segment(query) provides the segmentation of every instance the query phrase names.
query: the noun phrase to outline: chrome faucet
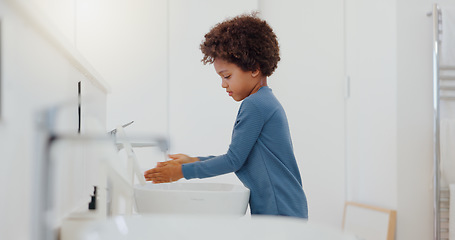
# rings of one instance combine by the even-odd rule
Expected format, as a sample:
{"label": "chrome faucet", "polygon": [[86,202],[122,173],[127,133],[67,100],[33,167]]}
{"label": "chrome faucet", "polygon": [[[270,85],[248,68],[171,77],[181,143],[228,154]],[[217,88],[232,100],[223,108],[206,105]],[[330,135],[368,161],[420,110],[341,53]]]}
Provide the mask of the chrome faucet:
{"label": "chrome faucet", "polygon": [[[165,153],[167,152],[169,147],[168,145],[168,141],[163,137],[154,137],[152,141],[149,141],[151,139],[143,139],[148,141],[140,141],[141,139],[136,139],[140,142],[131,142],[131,146],[134,148],[154,147],[158,147],[161,151]],[[118,150],[122,149],[124,145],[125,139],[117,139],[117,129],[114,129],[109,132],[108,132],[114,140]],[[133,121],[130,122],[125,124],[120,127],[125,128],[135,122]]]}

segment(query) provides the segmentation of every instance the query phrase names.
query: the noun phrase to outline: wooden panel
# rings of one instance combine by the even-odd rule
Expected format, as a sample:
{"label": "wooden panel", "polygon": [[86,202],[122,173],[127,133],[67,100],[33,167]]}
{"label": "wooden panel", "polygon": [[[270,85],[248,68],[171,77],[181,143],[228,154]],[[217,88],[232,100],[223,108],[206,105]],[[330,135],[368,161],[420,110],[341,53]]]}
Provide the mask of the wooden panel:
{"label": "wooden panel", "polygon": [[394,210],[382,208],[353,202],[347,202],[345,206],[343,222],[343,230],[348,233],[355,235],[361,239],[368,240],[391,240],[395,239],[396,211]]}

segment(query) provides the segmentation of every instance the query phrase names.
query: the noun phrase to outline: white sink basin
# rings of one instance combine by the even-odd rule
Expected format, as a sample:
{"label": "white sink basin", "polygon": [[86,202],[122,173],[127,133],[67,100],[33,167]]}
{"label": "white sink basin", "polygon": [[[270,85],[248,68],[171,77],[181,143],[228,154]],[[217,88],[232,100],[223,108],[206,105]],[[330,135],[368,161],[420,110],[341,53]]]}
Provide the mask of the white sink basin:
{"label": "white sink basin", "polygon": [[80,240],[143,240],[149,239],[172,240],[180,239],[191,240],[249,240],[253,239],[272,240],[299,240],[303,239],[320,240],[353,240],[357,239],[353,236],[343,234],[340,229],[335,229],[324,226],[312,224],[300,219],[288,217],[267,216],[250,218],[246,217],[228,217],[201,215],[197,216],[183,215],[154,215],[150,216],[114,217],[114,218],[90,225],[87,229],[80,234]]}
{"label": "white sink basin", "polygon": [[139,214],[155,213],[164,214],[174,214],[233,215],[241,216],[245,214],[248,204],[250,191],[246,187],[232,184],[214,183],[195,183],[187,182],[183,183],[179,182],[175,183],[155,184],[148,182],[145,186],[140,185],[136,185],[134,190],[137,209]]}

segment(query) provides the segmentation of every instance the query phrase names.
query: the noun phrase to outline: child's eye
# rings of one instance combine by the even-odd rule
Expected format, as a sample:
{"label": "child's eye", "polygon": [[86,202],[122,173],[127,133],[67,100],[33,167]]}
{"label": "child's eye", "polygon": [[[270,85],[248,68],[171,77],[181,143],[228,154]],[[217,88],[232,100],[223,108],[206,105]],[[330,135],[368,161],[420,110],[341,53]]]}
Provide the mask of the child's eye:
{"label": "child's eye", "polygon": [[230,75],[226,76],[223,78],[228,79],[232,76]]}

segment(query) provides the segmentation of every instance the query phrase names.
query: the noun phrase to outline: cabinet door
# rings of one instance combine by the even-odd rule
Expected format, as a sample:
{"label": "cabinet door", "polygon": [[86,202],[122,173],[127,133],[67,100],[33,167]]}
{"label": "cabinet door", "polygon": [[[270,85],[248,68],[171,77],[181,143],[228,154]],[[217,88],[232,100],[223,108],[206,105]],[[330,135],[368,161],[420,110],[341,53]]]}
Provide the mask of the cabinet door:
{"label": "cabinet door", "polygon": [[348,200],[393,207],[396,203],[396,93],[397,89],[396,68],[396,32],[395,1],[372,1],[346,0],[346,67],[349,80],[349,95],[346,102],[346,121]]}

